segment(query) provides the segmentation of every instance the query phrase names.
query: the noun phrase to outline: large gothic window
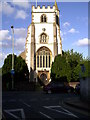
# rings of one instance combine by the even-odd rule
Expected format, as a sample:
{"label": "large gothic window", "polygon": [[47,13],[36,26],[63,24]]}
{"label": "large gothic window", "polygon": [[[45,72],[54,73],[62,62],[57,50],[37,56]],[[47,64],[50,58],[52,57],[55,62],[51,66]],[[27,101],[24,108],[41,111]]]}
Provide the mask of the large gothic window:
{"label": "large gothic window", "polygon": [[41,33],[40,39],[40,43],[47,43],[47,36],[44,32],[42,35]]}
{"label": "large gothic window", "polygon": [[51,64],[50,66],[51,62],[51,54],[49,50],[41,49],[42,50],[38,51],[37,56],[37,68],[43,68],[41,67],[46,68],[50,68]]}
{"label": "large gothic window", "polygon": [[44,13],[41,17],[41,22],[47,22],[46,15]]}

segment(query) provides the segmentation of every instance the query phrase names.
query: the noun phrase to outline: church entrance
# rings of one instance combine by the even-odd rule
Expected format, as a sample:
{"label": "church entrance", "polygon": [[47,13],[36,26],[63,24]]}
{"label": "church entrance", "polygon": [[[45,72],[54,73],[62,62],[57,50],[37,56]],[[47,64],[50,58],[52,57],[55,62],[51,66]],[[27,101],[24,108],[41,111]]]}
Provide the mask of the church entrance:
{"label": "church entrance", "polygon": [[45,84],[44,85],[48,84],[48,83],[50,79],[50,75],[49,71],[38,71],[38,75],[41,82]]}
{"label": "church entrance", "polygon": [[43,72],[40,76],[41,81],[45,82],[47,79],[47,75],[44,73]]}

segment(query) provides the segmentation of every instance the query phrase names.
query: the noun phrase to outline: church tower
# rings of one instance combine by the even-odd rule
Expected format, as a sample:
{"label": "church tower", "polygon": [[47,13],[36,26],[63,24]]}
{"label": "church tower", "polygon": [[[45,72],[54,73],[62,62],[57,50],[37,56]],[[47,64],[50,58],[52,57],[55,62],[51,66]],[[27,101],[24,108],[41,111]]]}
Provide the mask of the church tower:
{"label": "church tower", "polygon": [[37,80],[37,76],[38,77],[45,83],[50,80],[50,72],[52,63],[54,60],[55,56],[59,55],[57,54],[62,54],[62,45],[60,33],[60,27],[59,18],[60,20],[59,14],[59,10],[56,1],[52,8],[50,6],[44,7],[46,6],[39,7],[41,6],[34,7],[36,6],[32,6],[32,20],[30,26],[28,28],[27,39],[26,37],[25,52],[26,56],[25,60],[28,66],[28,67],[30,74],[30,81],[32,81]]}

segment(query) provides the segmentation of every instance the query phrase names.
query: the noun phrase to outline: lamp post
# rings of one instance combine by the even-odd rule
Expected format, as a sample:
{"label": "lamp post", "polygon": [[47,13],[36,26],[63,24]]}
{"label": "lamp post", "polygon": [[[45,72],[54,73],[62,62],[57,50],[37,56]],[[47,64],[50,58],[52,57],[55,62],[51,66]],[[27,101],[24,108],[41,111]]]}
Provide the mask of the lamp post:
{"label": "lamp post", "polygon": [[15,27],[11,26],[12,34],[12,67],[11,71],[12,79],[12,91],[14,88],[14,72],[15,74],[14,69],[14,28]]}

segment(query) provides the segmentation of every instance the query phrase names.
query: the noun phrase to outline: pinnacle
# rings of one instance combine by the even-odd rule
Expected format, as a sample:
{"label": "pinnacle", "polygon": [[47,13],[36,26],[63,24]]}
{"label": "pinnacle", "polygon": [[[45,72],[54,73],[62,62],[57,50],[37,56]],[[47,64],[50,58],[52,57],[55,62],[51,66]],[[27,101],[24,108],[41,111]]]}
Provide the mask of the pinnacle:
{"label": "pinnacle", "polygon": [[55,1],[55,6],[58,11],[58,8],[56,0]]}

